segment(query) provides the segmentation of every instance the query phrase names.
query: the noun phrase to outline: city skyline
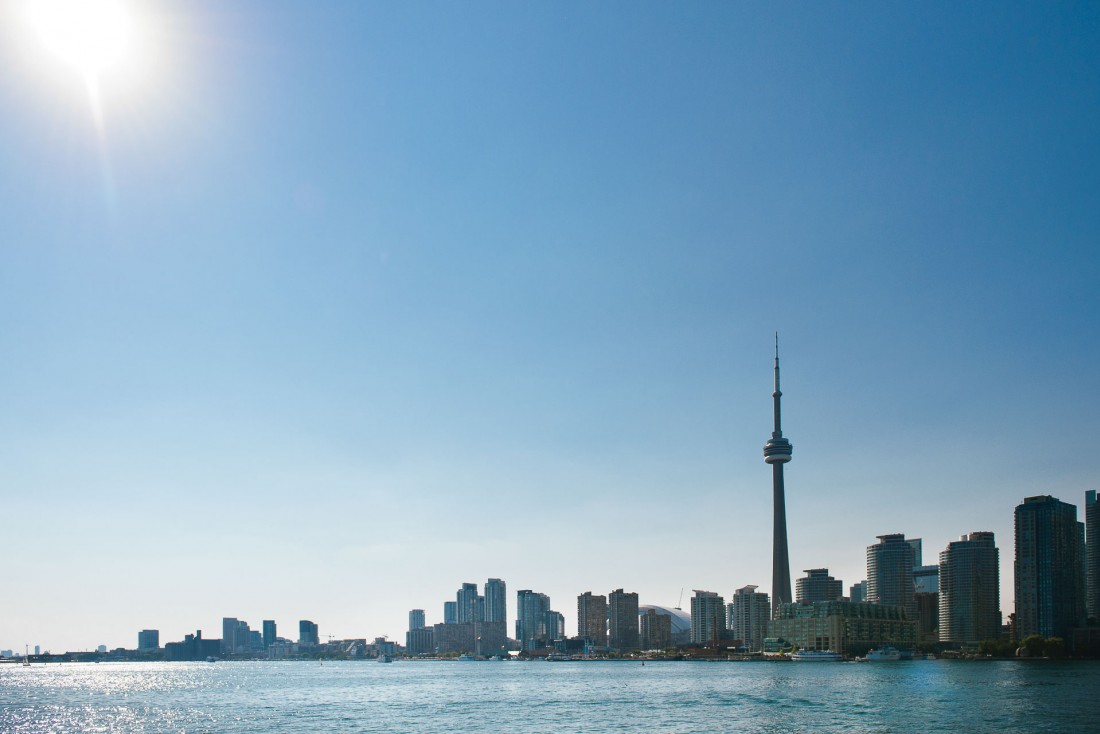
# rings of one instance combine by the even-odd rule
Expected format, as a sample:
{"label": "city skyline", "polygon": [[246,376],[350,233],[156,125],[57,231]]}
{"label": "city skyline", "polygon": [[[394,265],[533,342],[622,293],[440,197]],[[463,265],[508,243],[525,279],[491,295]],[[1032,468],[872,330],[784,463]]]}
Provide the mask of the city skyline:
{"label": "city skyline", "polygon": [[[726,598],[750,584],[771,595],[772,477],[759,452],[774,410],[769,396],[774,331],[783,334],[784,428],[798,441],[798,459],[784,468],[789,568],[826,569],[847,588],[865,578],[866,550],[880,534],[922,538],[928,559],[968,533],[993,531],[1000,547],[1001,612],[1013,610],[1013,508],[1028,497],[1052,495],[1083,510],[1085,491],[1100,489],[1100,377],[1099,129],[1100,7],[849,6],[602,4],[350,4],[323,10],[292,2],[274,12],[258,0],[121,2],[133,13],[134,43],[94,85],[41,41],[17,1],[0,8],[0,157],[0,355],[0,485],[8,558],[0,577],[7,598],[0,647],[130,647],[138,630],[159,628],[162,643],[202,629],[213,638],[223,619],[314,620],[335,637],[402,636],[410,608],[424,608],[431,624],[464,581],[494,578],[548,595],[572,629],[576,594],[627,589],[645,603],[687,608],[694,588]],[[720,541],[698,529],[714,518],[728,529]]]}

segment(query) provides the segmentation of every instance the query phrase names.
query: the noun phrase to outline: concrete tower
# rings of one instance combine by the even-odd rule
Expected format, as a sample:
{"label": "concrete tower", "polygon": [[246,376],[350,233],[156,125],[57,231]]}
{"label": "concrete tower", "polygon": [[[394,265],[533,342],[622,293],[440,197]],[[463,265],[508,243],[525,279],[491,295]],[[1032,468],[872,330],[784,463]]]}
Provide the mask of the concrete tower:
{"label": "concrete tower", "polygon": [[774,428],[771,439],[763,447],[765,462],[772,466],[773,474],[773,502],[774,506],[773,531],[772,614],[774,615],[780,604],[792,602],[785,511],[783,465],[791,460],[792,444],[783,437],[781,429],[780,390],[780,376],[778,350],[778,335],[776,334],[773,401],[774,405]]}

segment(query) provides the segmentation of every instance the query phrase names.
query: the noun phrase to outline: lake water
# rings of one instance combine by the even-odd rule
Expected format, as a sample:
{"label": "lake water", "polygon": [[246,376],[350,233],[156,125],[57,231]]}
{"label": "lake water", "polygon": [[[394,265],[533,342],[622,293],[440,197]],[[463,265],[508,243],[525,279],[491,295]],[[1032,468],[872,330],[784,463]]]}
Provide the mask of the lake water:
{"label": "lake water", "polygon": [[388,665],[374,662],[129,663],[0,666],[0,732],[296,732],[678,732],[1091,732],[1100,730],[1095,701],[1100,688],[1100,663],[1043,661],[852,663],[768,663],[608,662],[397,662]]}

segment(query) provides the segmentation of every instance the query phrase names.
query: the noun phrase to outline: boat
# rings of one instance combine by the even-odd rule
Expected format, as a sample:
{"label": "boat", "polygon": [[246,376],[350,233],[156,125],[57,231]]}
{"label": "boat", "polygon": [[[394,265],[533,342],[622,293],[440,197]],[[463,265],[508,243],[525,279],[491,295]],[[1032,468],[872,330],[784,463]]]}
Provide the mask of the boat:
{"label": "boat", "polygon": [[22,667],[30,667],[31,664],[29,660],[29,647],[25,649],[25,653],[24,658],[22,662]]}
{"label": "boat", "polygon": [[868,652],[866,657],[869,662],[889,662],[901,660],[901,654],[899,650],[891,646],[884,646],[880,648],[873,649]]}
{"label": "boat", "polygon": [[460,661],[473,661],[474,659],[471,655],[467,654],[463,654],[458,657],[459,662]]}
{"label": "boat", "polygon": [[381,663],[392,663],[393,659],[390,655],[382,653],[378,656],[377,661]]}
{"label": "boat", "polygon": [[841,661],[843,658],[840,653],[830,650],[800,650],[791,654],[791,660],[799,662],[832,662]]}

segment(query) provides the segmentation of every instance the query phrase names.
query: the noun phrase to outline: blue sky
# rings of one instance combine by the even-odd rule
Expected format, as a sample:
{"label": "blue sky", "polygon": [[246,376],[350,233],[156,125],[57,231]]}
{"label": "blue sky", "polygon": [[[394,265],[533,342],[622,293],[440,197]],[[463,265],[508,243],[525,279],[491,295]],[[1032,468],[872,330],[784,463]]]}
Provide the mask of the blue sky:
{"label": "blue sky", "polygon": [[139,44],[100,80],[102,127],[96,126],[82,78],[41,48],[14,2],[6,9],[0,92],[0,484],[7,552],[0,579],[9,595],[0,647],[135,646],[137,630],[155,626],[167,641],[199,628],[216,637],[222,616],[275,620],[292,637],[299,618],[318,621],[323,636],[403,638],[408,608],[424,607],[431,624],[462,582],[499,576],[515,589],[543,590],[575,629],[575,596],[625,587],[647,603],[675,604],[681,588],[731,591],[770,580],[771,477],[760,450],[770,433],[772,332],[781,332],[786,432],[795,446],[787,477],[791,570],[827,566],[847,585],[864,578],[865,548],[884,532],[924,538],[926,563],[963,532],[994,530],[1001,552],[1003,613],[1012,611],[1012,508],[1026,496],[1049,493],[1079,505],[1098,477],[1100,310],[1100,8],[1086,4],[386,3],[155,2],[133,8]]}

